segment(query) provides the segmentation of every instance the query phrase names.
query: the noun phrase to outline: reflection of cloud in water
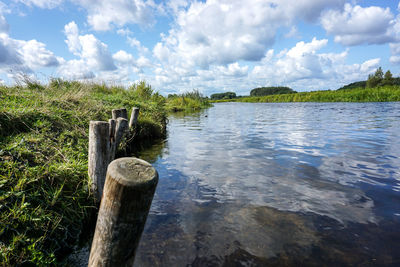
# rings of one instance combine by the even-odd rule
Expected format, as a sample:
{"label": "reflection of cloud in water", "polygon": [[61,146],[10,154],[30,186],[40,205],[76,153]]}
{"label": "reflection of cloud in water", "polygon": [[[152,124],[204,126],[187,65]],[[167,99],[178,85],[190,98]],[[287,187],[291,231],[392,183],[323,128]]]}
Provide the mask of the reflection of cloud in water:
{"label": "reflection of cloud in water", "polygon": [[[298,161],[308,162],[318,165],[322,160],[322,158],[294,151],[276,150],[272,148],[265,148],[259,145],[266,138],[252,137],[250,141],[246,136],[241,135],[239,130],[233,124],[230,134],[226,127],[217,128],[215,133],[208,136],[196,137],[189,135],[182,130],[171,136],[169,142],[170,150],[176,149],[175,158],[169,158],[169,162],[193,180],[197,180],[200,185],[206,185],[215,189],[215,197],[221,202],[226,202],[232,200],[239,200],[260,206],[268,206],[283,210],[302,212],[311,212],[332,217],[340,221],[375,222],[375,218],[371,210],[373,203],[362,191],[355,188],[340,185],[334,182],[330,182],[320,175],[318,168]],[[218,130],[224,133],[218,135]],[[203,198],[198,196],[197,200]]]}
{"label": "reflection of cloud in water", "polygon": [[[378,223],[379,219],[374,213],[376,199],[381,200],[380,196],[388,191],[375,191],[377,187],[387,187],[391,190],[395,190],[399,179],[399,149],[392,149],[397,130],[389,121],[368,117],[375,105],[355,104],[349,108],[344,104],[309,104],[235,105],[219,105],[207,111],[207,117],[200,115],[195,118],[171,119],[168,143],[163,156],[154,164],[160,173],[160,179],[143,241],[138,266],[164,265],[186,265],[195,261],[200,262],[205,259],[212,261],[218,266],[231,255],[242,249],[257,257],[271,257],[291,246],[297,247],[306,254],[319,243],[319,236],[312,222],[316,218],[329,218],[346,225],[357,223],[368,225]],[[373,186],[364,191],[363,183]],[[203,261],[203,265],[214,265]]]}

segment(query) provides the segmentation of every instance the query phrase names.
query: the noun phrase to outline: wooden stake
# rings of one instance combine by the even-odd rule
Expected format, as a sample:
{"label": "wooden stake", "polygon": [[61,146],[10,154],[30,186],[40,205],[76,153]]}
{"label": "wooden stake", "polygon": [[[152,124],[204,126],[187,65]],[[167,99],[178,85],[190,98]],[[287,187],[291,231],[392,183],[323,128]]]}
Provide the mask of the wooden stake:
{"label": "wooden stake", "polygon": [[112,119],[116,120],[117,119],[120,117],[127,119],[128,119],[127,114],[127,110],[124,108],[120,109],[113,109],[112,112]]}
{"label": "wooden stake", "polygon": [[109,130],[110,140],[110,149],[109,158],[109,162],[113,161],[115,159],[116,147],[115,141],[116,129],[116,121],[113,119],[109,119],[110,131]]}
{"label": "wooden stake", "polygon": [[92,189],[94,193],[97,200],[100,201],[102,194],[106,176],[107,167],[110,161],[110,136],[109,134],[110,130],[110,126],[108,122],[100,121],[90,121],[89,131],[88,172],[90,178],[92,182]]}
{"label": "wooden stake", "polygon": [[115,142],[116,148],[117,148],[123,136],[128,128],[128,123],[127,119],[125,119],[120,117],[120,118],[117,119],[116,125]]}
{"label": "wooden stake", "polygon": [[134,258],[151,204],[158,181],[158,173],[150,164],[145,161],[135,158],[122,158],[112,161],[108,168],[106,182],[98,216],[95,233],[92,244],[88,266],[115,266],[119,267],[126,266],[133,266]]}
{"label": "wooden stake", "polygon": [[139,108],[135,107],[133,107],[132,110],[130,119],[129,124],[129,128],[131,128],[135,125],[136,125],[139,113]]}

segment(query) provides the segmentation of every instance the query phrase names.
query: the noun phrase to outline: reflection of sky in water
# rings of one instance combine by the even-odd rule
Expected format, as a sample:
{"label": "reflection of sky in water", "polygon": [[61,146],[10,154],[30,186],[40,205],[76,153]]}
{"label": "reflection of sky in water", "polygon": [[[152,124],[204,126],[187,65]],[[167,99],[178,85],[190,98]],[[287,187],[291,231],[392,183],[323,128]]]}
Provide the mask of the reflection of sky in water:
{"label": "reflection of sky in water", "polygon": [[[163,237],[164,249],[175,256],[160,256],[166,262],[190,263],[193,255],[199,258],[223,257],[241,247],[252,255],[268,257],[274,255],[293,242],[304,247],[311,247],[318,239],[308,221],[300,214],[311,214],[330,218],[344,225],[348,223],[377,224],[386,216],[391,218],[400,214],[400,186],[399,103],[352,103],[258,104],[233,103],[227,104],[218,104],[202,113],[180,118],[170,118],[168,140],[161,156],[154,164],[161,175],[142,246],[149,249],[150,243],[146,239],[154,237],[161,225],[170,225],[171,237]],[[144,252],[139,252],[139,263],[144,266]],[[285,228],[281,222],[286,220],[292,227]]]}
{"label": "reflection of sky in water", "polygon": [[[168,141],[167,164],[180,171],[196,182],[214,189],[213,197],[222,203],[231,200],[241,200],[257,206],[268,206],[283,210],[306,212],[312,212],[329,216],[341,221],[372,222],[377,220],[371,210],[374,205],[373,201],[362,191],[358,183],[362,182],[382,186],[389,186],[398,191],[399,167],[399,148],[395,139],[399,128],[394,116],[394,108],[388,103],[375,105],[359,104],[311,104],[242,104],[218,105],[207,112],[207,116],[191,117],[177,120],[171,119],[170,132]],[[197,201],[207,201],[200,196]],[[381,112],[379,117],[373,114],[377,112]]]}

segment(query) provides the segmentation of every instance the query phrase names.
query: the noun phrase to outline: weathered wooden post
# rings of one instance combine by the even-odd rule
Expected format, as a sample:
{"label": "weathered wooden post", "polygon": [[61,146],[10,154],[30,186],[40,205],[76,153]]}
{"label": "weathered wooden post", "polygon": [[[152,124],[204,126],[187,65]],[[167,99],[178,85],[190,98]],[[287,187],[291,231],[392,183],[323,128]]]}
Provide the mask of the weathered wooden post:
{"label": "weathered wooden post", "polygon": [[110,161],[110,129],[110,125],[108,122],[100,121],[90,121],[89,132],[89,140],[88,163],[88,174],[92,181],[92,189],[95,194],[96,199],[100,201],[102,194],[105,180],[106,176],[107,167]]}
{"label": "weathered wooden post", "polygon": [[127,119],[121,117],[117,119],[116,124],[116,125],[115,141],[117,148],[123,136],[128,128],[128,123]]}
{"label": "weathered wooden post", "polygon": [[129,124],[129,128],[131,128],[135,125],[136,125],[139,113],[139,108],[135,107],[133,107],[132,110],[130,119]]}
{"label": "weathered wooden post", "polygon": [[109,158],[109,162],[113,161],[115,157],[116,149],[115,139],[116,133],[116,120],[112,119],[109,119],[110,129],[109,133],[110,137],[110,149]]}
{"label": "weathered wooden post", "polygon": [[127,110],[124,108],[120,109],[113,109],[112,112],[112,119],[116,120],[117,119],[120,117],[127,119],[128,119],[127,114]]}
{"label": "weathered wooden post", "polygon": [[115,266],[120,267],[133,265],[135,254],[145,223],[158,181],[158,173],[150,164],[145,161],[135,158],[120,158],[110,163],[107,172],[106,182],[98,216],[95,233],[92,244],[88,266]]}

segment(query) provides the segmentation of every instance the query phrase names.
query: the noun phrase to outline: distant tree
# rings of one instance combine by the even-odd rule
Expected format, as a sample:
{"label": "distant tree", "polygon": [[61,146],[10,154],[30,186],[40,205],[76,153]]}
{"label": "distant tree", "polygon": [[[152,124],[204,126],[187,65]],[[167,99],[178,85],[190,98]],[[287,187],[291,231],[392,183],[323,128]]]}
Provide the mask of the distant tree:
{"label": "distant tree", "polygon": [[394,83],[394,79],[392,74],[389,69],[385,74],[382,81],[380,85],[384,86],[385,85],[393,85]]}
{"label": "distant tree", "polygon": [[250,96],[262,96],[280,94],[284,94],[297,93],[297,92],[288,87],[259,87],[261,88],[256,88],[252,90],[251,89]]}
{"label": "distant tree", "polygon": [[381,67],[380,67],[376,70],[375,74],[369,74],[367,82],[366,87],[371,88],[377,87],[382,81],[384,75]]}
{"label": "distant tree", "polygon": [[226,92],[224,93],[217,93],[213,94],[210,96],[211,100],[229,99],[237,98],[236,97],[236,93],[232,92]]}
{"label": "distant tree", "polygon": [[359,82],[354,82],[344,86],[338,89],[339,90],[352,89],[361,88],[365,88],[366,86],[366,81],[357,81]]}

